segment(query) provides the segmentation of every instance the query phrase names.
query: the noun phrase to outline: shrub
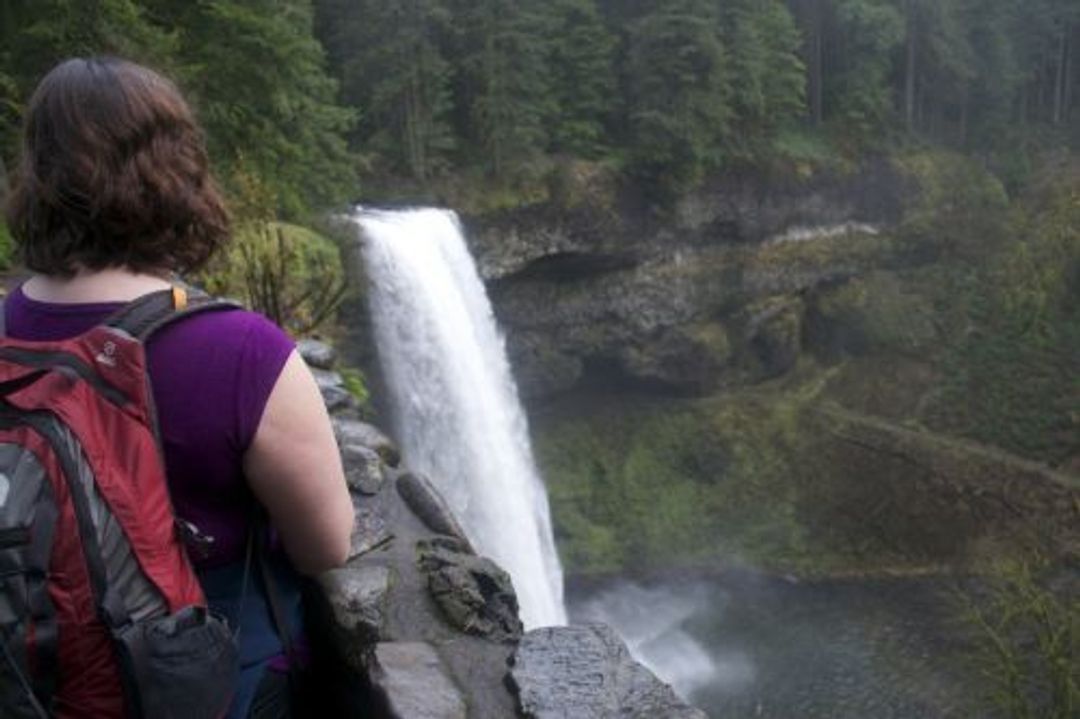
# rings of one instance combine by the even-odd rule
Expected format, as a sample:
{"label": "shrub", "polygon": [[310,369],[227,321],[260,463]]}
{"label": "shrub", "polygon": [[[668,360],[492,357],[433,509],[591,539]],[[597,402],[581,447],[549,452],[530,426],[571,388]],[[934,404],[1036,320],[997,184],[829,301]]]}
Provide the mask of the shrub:
{"label": "shrub", "polygon": [[988,702],[994,710],[1014,719],[1071,719],[1080,711],[1080,597],[1076,596],[1077,588],[1052,575],[1049,564],[1037,557],[996,563],[984,584],[960,590],[957,595],[962,617],[974,631],[975,645],[973,656],[977,666],[989,680]]}
{"label": "shrub", "polygon": [[202,276],[201,280],[207,290],[214,294],[236,298],[297,335],[311,334],[331,320],[337,308],[346,295],[347,287],[339,250],[332,241],[305,228],[280,222],[257,220],[241,224],[228,247]]}

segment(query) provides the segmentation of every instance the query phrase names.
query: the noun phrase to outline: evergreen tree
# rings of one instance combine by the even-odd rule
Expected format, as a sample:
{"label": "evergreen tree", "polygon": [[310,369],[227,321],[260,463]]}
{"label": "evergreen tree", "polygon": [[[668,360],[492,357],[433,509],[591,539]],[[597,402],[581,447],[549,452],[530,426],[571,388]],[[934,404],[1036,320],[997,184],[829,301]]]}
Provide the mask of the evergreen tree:
{"label": "evergreen tree", "polygon": [[893,105],[890,77],[894,52],[901,47],[905,36],[904,16],[887,0],[833,0],[834,18],[830,44],[831,50],[825,71],[824,92],[825,117],[840,127],[841,131],[857,142],[864,142],[887,127]]}
{"label": "evergreen tree", "polygon": [[150,21],[142,4],[132,0],[4,0],[0,36],[10,64],[9,73],[24,92],[29,92],[44,73],[60,61],[73,56],[116,55],[157,66],[167,65],[175,44],[172,35]]}
{"label": "evergreen tree", "polygon": [[722,4],[727,32],[733,87],[732,104],[737,130],[727,144],[751,155],[760,150],[760,140],[769,138],[777,128],[790,123],[805,112],[805,68],[798,55],[802,38],[791,14],[781,0],[736,0]]}
{"label": "evergreen tree", "polygon": [[148,21],[145,10],[132,0],[4,0],[0,5],[0,198],[4,194],[9,170],[16,158],[22,108],[40,78],[57,63],[72,56],[118,55],[168,69],[170,55],[175,46],[174,36]]}
{"label": "evergreen tree", "polygon": [[367,108],[357,138],[366,150],[388,160],[392,171],[406,173],[419,180],[425,180],[448,164],[455,141],[449,121],[451,105],[449,64],[443,56],[438,36],[445,33],[450,21],[449,13],[442,0],[406,0],[389,4],[380,0],[362,0],[361,2],[339,3],[331,11],[331,3],[324,3],[325,28],[323,32],[341,79],[343,100],[351,106]]}
{"label": "evergreen tree", "polygon": [[558,109],[551,128],[550,149],[554,152],[589,158],[598,157],[611,142],[605,135],[605,123],[617,101],[613,62],[616,41],[605,25],[594,0],[551,0],[546,7],[550,40],[548,58],[553,96]]}
{"label": "evergreen tree", "polygon": [[336,82],[325,72],[323,50],[313,35],[311,3],[305,0],[206,0],[196,3],[157,0],[153,4],[154,18],[179,29],[178,65],[181,76],[194,101],[209,136],[211,153],[222,167],[224,179],[264,187],[278,211],[288,218],[302,217],[308,209],[338,202],[355,191],[355,167],[343,140],[354,113],[335,104]]}
{"label": "evergreen tree", "polygon": [[664,197],[696,183],[708,169],[718,166],[721,160],[723,143],[731,122],[731,77],[721,38],[718,11],[713,0],[665,0],[654,4],[630,25],[626,82],[629,107],[630,155],[631,171]]}
{"label": "evergreen tree", "polygon": [[546,0],[456,0],[455,20],[460,33],[460,44],[457,59],[461,72],[458,99],[466,119],[465,129],[492,176],[505,179],[531,162],[546,145],[547,136],[546,123],[556,113],[546,66],[547,40],[539,8]]}
{"label": "evergreen tree", "polygon": [[906,127],[909,131],[920,129],[939,134],[942,129],[940,120],[952,112],[962,112],[970,84],[975,75],[974,58],[963,21],[961,0],[895,0],[905,20],[905,58],[903,72],[903,110]]}

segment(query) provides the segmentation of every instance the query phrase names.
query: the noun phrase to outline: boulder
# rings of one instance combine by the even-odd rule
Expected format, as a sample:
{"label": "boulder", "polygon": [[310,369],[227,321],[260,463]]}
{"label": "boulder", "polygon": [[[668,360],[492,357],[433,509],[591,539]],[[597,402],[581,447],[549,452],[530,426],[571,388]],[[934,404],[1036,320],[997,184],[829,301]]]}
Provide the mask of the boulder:
{"label": "boulder", "polygon": [[429,529],[437,534],[450,536],[458,540],[468,552],[474,552],[452,511],[427,478],[417,473],[405,472],[398,477],[396,484],[398,493],[409,507],[425,525]]}
{"label": "boulder", "polygon": [[755,314],[751,317],[748,328],[749,346],[760,367],[760,379],[769,379],[785,374],[796,365],[801,349],[802,321],[802,304],[797,300],[790,301],[781,298],[766,302],[763,307],[755,308]]}
{"label": "boulder", "polygon": [[376,451],[360,444],[347,444],[340,447],[347,483],[351,491],[366,495],[375,495],[380,491],[385,480],[382,461]]}
{"label": "boulder", "polygon": [[299,340],[296,346],[301,357],[310,367],[322,370],[332,370],[337,358],[337,354],[333,347],[320,341],[308,338]]}
{"label": "boulder", "polygon": [[321,369],[313,368],[311,370],[328,410],[334,412],[352,407],[355,403],[355,399],[345,387],[343,379],[339,373]]}
{"label": "boulder", "polygon": [[385,718],[390,719],[467,719],[468,715],[464,697],[447,674],[435,649],[430,644],[419,642],[378,643],[374,651],[374,664],[370,676],[375,691],[385,701]]}
{"label": "boulder", "polygon": [[391,571],[383,566],[347,567],[330,571],[318,577],[318,582],[326,598],[337,631],[333,637],[339,651],[352,668],[357,671],[365,671],[370,662],[369,651],[380,638],[385,617],[387,596],[390,589]]}
{"label": "boulder", "polygon": [[351,445],[358,445],[375,451],[383,462],[391,467],[397,467],[400,462],[400,452],[396,444],[391,440],[379,429],[371,425],[358,420],[342,418],[334,418],[333,425],[338,444],[343,447]]}
{"label": "boulder", "polygon": [[385,512],[376,504],[353,495],[352,499],[355,513],[354,524],[350,542],[349,558],[353,559],[367,553],[389,541],[394,537],[394,533],[389,524]]}
{"label": "boulder", "polygon": [[418,543],[420,568],[426,573],[431,594],[450,624],[460,631],[500,641],[514,640],[521,636],[523,628],[518,615],[518,604],[509,574],[489,559],[472,554],[462,542],[447,538],[438,537]]}
{"label": "boulder", "polygon": [[699,323],[665,331],[649,341],[628,345],[619,353],[623,369],[629,377],[642,384],[652,384],[677,393],[694,395],[706,393],[717,386],[724,368],[731,358],[732,348],[724,326],[718,323]]}
{"label": "boulder", "polygon": [[526,633],[513,656],[510,680],[516,690],[522,716],[532,719],[658,719],[707,719],[705,713],[684,703],[670,687],[633,659],[624,644],[610,627],[602,624],[542,628]]}

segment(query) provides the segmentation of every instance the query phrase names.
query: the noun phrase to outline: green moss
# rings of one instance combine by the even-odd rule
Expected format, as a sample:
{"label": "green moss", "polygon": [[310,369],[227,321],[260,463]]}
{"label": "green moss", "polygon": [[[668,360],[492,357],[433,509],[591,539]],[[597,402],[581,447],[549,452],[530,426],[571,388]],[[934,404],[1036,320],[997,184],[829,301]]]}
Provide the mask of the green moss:
{"label": "green moss", "polygon": [[588,416],[557,422],[542,422],[537,435],[537,454],[548,481],[560,550],[570,571],[583,573],[712,565],[739,561],[785,569],[819,567],[832,560],[806,546],[806,535],[798,516],[798,482],[792,470],[793,431],[807,397],[793,391],[781,397],[748,392],[708,399],[611,405]]}
{"label": "green moss", "polygon": [[344,366],[337,369],[342,378],[344,387],[353,397],[357,402],[362,412],[367,413],[371,413],[370,394],[367,384],[367,380],[362,370],[354,367]]}
{"label": "green moss", "polygon": [[870,351],[908,353],[922,352],[933,344],[937,338],[935,310],[931,298],[921,294],[919,286],[908,278],[902,278],[893,273],[877,271],[839,286],[825,289],[815,297],[814,307],[823,341],[840,346],[831,348],[853,351],[857,353]]}
{"label": "green moss", "polygon": [[13,264],[14,244],[8,228],[4,222],[0,221],[0,270],[10,269]]}
{"label": "green moss", "polygon": [[940,151],[916,151],[894,157],[894,161],[900,170],[912,179],[918,190],[917,200],[907,210],[899,235],[904,252],[918,256],[942,256],[950,258],[976,259],[998,245],[1007,236],[1010,201],[1003,183],[976,160],[959,154]]}

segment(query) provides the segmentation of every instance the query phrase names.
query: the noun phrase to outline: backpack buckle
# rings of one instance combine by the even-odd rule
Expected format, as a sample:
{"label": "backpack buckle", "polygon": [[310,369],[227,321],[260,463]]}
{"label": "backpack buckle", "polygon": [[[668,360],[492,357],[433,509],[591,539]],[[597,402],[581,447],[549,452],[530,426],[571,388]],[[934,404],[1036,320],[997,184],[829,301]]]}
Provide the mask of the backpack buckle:
{"label": "backpack buckle", "polygon": [[212,535],[205,534],[194,524],[181,518],[175,518],[175,525],[178,535],[191,552],[199,559],[205,559],[209,557],[216,541]]}

